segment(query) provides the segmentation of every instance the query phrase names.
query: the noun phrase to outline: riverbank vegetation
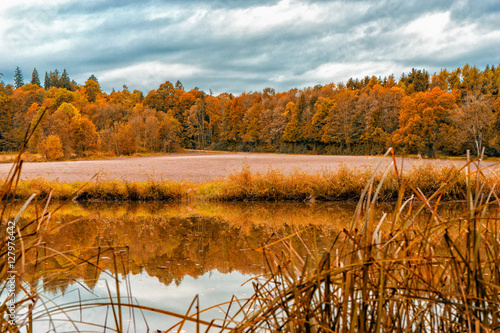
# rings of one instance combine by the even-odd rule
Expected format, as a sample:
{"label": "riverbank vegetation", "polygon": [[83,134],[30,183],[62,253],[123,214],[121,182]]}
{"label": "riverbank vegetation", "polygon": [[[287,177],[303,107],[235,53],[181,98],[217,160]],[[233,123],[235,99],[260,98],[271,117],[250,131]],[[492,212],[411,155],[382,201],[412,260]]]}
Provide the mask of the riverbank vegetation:
{"label": "riverbank vegetation", "polygon": [[[376,184],[368,182],[350,226],[339,232],[329,251],[320,256],[312,255],[305,259],[296,253],[289,238],[281,241],[289,246],[289,252],[274,252],[267,245],[262,248],[268,261],[269,276],[256,281],[254,294],[241,309],[246,319],[235,324],[238,331],[251,332],[298,331],[321,332],[389,332],[393,331],[492,332],[500,329],[500,304],[497,291],[500,285],[498,259],[499,250],[498,231],[498,199],[492,202],[488,199],[498,198],[496,191],[482,184],[480,172],[474,172],[467,168],[465,202],[461,215],[455,218],[444,218],[438,211],[440,197],[450,188],[450,184],[445,184],[427,198],[411,184],[401,186],[400,191],[408,190],[414,193],[416,200],[403,200],[401,195],[392,213],[374,219],[374,205],[379,193]],[[430,213],[423,223],[415,223],[417,218],[425,213]]]}
{"label": "riverbank vegetation", "polygon": [[467,149],[479,154],[485,146],[487,156],[500,156],[500,99],[497,94],[500,84],[500,67],[487,66],[483,71],[474,66],[465,65],[451,72],[444,70],[433,74],[415,69],[396,78],[392,75],[384,78],[370,77],[282,92],[267,88],[260,92],[246,92],[236,96],[225,92],[215,96],[195,88],[188,91],[178,80],[175,84],[168,81],[151,91],[145,93],[124,86],[122,90],[109,93],[102,92],[96,77],[92,75],[83,85],[71,81],[66,71],[46,73],[43,88],[38,80],[25,84],[21,81],[14,87],[0,82],[0,151],[17,151],[21,145],[26,127],[44,117],[28,145],[29,152],[48,160],[140,154],[155,152],[171,152],[186,148],[263,152],[327,154],[381,154],[389,147],[396,147],[401,154],[418,154],[431,157],[438,155],[463,155]]}
{"label": "riverbank vegetation", "polygon": [[[13,198],[23,200],[36,193],[40,199],[50,197],[54,200],[99,201],[272,201],[297,201],[304,202],[358,200],[366,183],[372,178],[375,185],[382,184],[379,193],[379,200],[389,202],[397,200],[401,183],[399,176],[394,173],[384,174],[384,170],[380,170],[373,174],[371,168],[351,168],[344,166],[332,171],[327,171],[316,174],[310,174],[299,170],[286,174],[278,170],[270,170],[264,173],[253,173],[247,167],[224,178],[197,184],[190,182],[176,182],[168,180],[152,180],[144,182],[100,179],[96,181],[67,183],[55,181],[48,181],[41,178],[20,181]],[[443,196],[443,200],[460,200],[464,198],[466,187],[464,169],[453,166],[439,166],[425,162],[403,172],[405,181],[410,183],[427,197],[445,184],[449,185]],[[484,174],[484,180],[487,187],[494,187],[498,180],[494,172]]]}

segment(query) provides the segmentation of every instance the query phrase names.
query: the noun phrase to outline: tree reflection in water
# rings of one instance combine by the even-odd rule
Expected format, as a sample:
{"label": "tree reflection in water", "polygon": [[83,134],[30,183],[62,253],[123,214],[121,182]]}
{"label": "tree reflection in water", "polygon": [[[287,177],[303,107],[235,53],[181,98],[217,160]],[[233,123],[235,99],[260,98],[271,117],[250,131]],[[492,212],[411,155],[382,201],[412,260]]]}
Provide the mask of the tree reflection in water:
{"label": "tree reflection in water", "polygon": [[[240,286],[244,281],[265,272],[262,252],[257,250],[265,244],[289,235],[297,234],[290,239],[296,251],[302,255],[320,255],[330,247],[338,233],[349,224],[355,209],[355,203],[327,203],[313,204],[291,203],[210,203],[196,202],[185,204],[143,203],[139,204],[107,203],[76,204],[64,206],[57,216],[52,217],[52,224],[62,227],[44,237],[45,242],[33,256],[44,259],[27,271],[32,276],[24,278],[45,295],[60,295],[71,298],[68,294],[78,282],[89,294],[102,294],[104,287],[102,283],[116,272],[131,291],[138,290],[132,294],[143,305],[168,308],[181,313],[197,293],[211,298],[209,306],[230,300],[229,294],[252,293],[250,284],[241,290]],[[275,253],[289,251],[279,242],[274,248]],[[380,206],[379,213],[390,211],[391,207]],[[178,302],[179,291],[188,303]],[[28,211],[26,219],[30,218]]]}
{"label": "tree reflection in water", "polygon": [[[44,290],[63,294],[68,283],[80,278],[91,290],[100,271],[113,269],[113,253],[118,256],[122,274],[138,274],[144,271],[167,286],[174,282],[178,286],[186,275],[195,278],[215,270],[224,274],[236,271],[246,275],[254,276],[263,272],[262,252],[257,251],[264,243],[289,235],[301,230],[300,237],[310,249],[320,251],[328,246],[331,236],[346,226],[355,206],[349,203],[312,205],[300,204],[226,204],[200,203],[184,205],[168,205],[157,203],[143,204],[93,204],[67,206],[53,222],[64,224],[69,221],[79,221],[67,224],[56,233],[48,235],[45,239],[46,247],[69,254],[75,258],[87,258],[93,265],[79,265],[74,268],[72,260],[59,256],[49,257],[37,271],[45,281]],[[306,256],[305,247],[297,240],[297,249]],[[59,275],[58,279],[47,278],[47,274],[56,271]]]}

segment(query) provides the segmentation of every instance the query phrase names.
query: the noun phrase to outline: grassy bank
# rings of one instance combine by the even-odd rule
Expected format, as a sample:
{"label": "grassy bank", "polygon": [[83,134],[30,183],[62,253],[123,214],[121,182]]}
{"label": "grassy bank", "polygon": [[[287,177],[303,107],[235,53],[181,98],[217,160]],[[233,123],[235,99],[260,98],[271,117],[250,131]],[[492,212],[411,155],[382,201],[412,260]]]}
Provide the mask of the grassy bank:
{"label": "grassy bank", "polygon": [[[278,170],[270,170],[265,173],[253,173],[247,168],[224,178],[199,184],[189,182],[157,181],[138,182],[111,180],[68,183],[47,181],[40,178],[32,180],[21,181],[13,197],[17,199],[26,199],[33,193],[37,193],[38,197],[45,198],[51,194],[53,199],[63,200],[72,199],[83,201],[177,201],[181,200],[238,201],[325,201],[358,200],[366,183],[372,179],[374,187],[382,183],[378,195],[380,201],[396,201],[402,181],[420,190],[424,196],[429,196],[445,184],[446,188],[443,194],[444,200],[460,200],[465,198],[466,185],[464,168],[460,169],[454,166],[438,166],[428,163],[423,163],[406,171],[397,173],[392,170],[380,170],[374,173],[370,168],[350,168],[346,166],[337,169],[316,174],[311,174],[298,170],[290,174],[286,174]],[[495,172],[488,172],[482,176],[485,186],[492,187],[497,183]]]}

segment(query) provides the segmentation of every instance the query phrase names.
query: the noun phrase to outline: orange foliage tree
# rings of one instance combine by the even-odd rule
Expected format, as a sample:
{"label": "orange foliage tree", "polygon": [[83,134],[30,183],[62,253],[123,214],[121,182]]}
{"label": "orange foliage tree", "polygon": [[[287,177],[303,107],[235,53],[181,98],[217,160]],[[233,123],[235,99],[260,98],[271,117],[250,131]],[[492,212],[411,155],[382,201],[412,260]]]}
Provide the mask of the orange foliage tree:
{"label": "orange foliage tree", "polygon": [[84,156],[90,153],[95,151],[98,146],[99,137],[94,124],[86,117],[75,117],[72,121],[69,127],[70,137],[73,151],[76,155],[80,156]]}
{"label": "orange foliage tree", "polygon": [[63,146],[60,138],[56,135],[49,135],[45,141],[44,147],[46,159],[50,161],[62,159],[64,155],[63,150]]}
{"label": "orange foliage tree", "polygon": [[442,146],[449,139],[452,132],[452,111],[457,107],[455,95],[448,93],[437,87],[429,91],[420,92],[412,96],[406,96],[402,101],[402,106],[399,121],[400,128],[395,133],[393,137],[394,142],[399,145],[406,148],[408,152],[416,152],[426,154],[430,157],[435,157],[436,150]]}

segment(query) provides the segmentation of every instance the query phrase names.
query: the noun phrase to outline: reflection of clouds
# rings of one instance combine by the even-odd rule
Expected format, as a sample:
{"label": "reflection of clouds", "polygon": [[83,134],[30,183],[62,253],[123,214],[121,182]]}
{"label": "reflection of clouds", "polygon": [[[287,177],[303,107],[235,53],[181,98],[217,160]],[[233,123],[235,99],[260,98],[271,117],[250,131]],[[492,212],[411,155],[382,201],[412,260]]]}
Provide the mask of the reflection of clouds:
{"label": "reflection of clouds", "polygon": [[[200,308],[202,309],[229,301],[233,295],[242,298],[251,294],[253,290],[250,284],[241,285],[251,277],[237,272],[222,274],[217,271],[211,271],[197,278],[185,277],[179,287],[173,283],[167,286],[163,284],[155,277],[151,277],[145,272],[135,275],[129,274],[126,281],[119,276],[121,297],[125,300],[128,295],[126,282],[129,284],[134,302],[142,305],[170,311],[181,314],[185,314],[194,297],[199,294]],[[69,291],[62,296],[48,295],[59,306],[81,300],[90,300],[102,297],[105,301],[108,297],[108,287],[114,297],[116,293],[115,281],[110,276],[103,273],[93,290],[94,296],[77,284],[69,286]],[[178,319],[150,312],[144,312],[149,328],[164,330],[178,322]],[[93,308],[83,311],[83,321],[95,324],[103,324],[106,319],[106,308]],[[145,326],[142,320],[142,316],[138,310],[131,314],[124,306],[123,310],[124,323],[131,323],[135,320],[136,330],[132,329],[131,332],[136,332],[144,331]],[[216,309],[202,314],[201,318],[207,320],[215,318],[223,318],[223,313]],[[39,322],[35,324],[35,332],[41,332],[49,326]],[[70,316],[75,320],[80,320],[79,313],[74,313]],[[65,321],[65,316],[59,315],[55,317]],[[60,328],[69,328],[67,324],[61,324]],[[108,324],[113,322],[112,318],[108,317]],[[112,316],[110,311],[107,316]],[[224,305],[223,309],[228,308]]]}

